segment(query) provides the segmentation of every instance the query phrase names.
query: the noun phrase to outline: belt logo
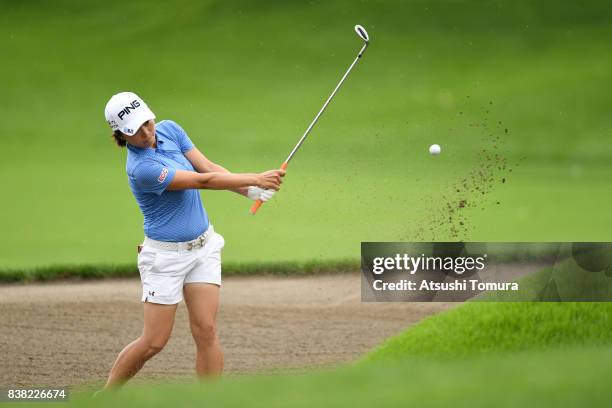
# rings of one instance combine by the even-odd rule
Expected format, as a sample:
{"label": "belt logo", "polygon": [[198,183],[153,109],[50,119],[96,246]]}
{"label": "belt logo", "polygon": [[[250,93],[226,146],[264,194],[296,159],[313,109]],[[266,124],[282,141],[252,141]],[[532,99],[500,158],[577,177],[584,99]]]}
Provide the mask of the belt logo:
{"label": "belt logo", "polygon": [[129,115],[131,111],[139,107],[140,105],[139,101],[138,100],[134,100],[129,106],[127,106],[118,113],[118,117],[121,121],[125,115]]}

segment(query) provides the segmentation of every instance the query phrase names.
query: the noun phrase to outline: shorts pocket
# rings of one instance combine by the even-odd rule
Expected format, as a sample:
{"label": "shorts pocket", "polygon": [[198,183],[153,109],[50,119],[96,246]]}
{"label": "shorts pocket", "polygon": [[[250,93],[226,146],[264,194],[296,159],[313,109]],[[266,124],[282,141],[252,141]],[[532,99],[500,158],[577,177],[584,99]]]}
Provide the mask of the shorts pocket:
{"label": "shorts pocket", "polygon": [[154,266],[157,255],[157,253],[150,248],[145,246],[138,255],[137,262],[138,268],[141,275],[142,276],[151,270]]}

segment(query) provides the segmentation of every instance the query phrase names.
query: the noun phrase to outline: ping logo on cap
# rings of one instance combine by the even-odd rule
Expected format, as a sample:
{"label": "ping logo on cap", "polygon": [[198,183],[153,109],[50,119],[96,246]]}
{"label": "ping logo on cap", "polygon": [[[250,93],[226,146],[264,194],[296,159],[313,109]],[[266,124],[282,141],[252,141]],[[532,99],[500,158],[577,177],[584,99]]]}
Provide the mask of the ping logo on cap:
{"label": "ping logo on cap", "polygon": [[168,169],[164,167],[160,174],[158,178],[158,182],[160,183],[163,183],[166,178],[168,174]]}
{"label": "ping logo on cap", "polygon": [[139,107],[141,103],[137,100],[133,100],[130,105],[125,107],[120,111],[119,110],[118,117],[121,121],[125,115],[129,115],[131,111]]}

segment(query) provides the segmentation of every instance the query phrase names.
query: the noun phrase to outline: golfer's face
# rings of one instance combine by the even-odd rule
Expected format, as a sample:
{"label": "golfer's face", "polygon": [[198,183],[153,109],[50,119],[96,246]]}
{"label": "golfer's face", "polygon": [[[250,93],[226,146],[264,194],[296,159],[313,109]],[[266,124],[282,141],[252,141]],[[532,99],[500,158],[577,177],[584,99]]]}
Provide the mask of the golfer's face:
{"label": "golfer's face", "polygon": [[147,148],[152,146],[155,142],[155,125],[154,120],[149,120],[143,124],[133,136],[128,136],[124,138],[128,141],[127,142],[137,147],[143,148]]}

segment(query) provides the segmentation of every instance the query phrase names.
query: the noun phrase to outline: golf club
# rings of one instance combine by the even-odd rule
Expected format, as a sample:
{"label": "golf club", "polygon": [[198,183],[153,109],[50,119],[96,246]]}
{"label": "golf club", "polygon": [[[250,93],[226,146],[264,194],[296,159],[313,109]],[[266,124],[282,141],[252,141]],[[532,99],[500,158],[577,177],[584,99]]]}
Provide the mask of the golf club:
{"label": "golf club", "polygon": [[[357,56],[339,82],[320,110],[312,121],[287,158],[280,167],[282,170],[286,170],[290,161],[294,156],[307,137],[310,132],[326,108],[341,86],[353,68],[366,50],[369,44],[369,37],[365,29],[360,25],[356,25],[354,28],[358,36],[364,41],[364,45],[360,50]],[[264,201],[260,200],[257,200],[250,209],[251,214],[255,214]]]}

